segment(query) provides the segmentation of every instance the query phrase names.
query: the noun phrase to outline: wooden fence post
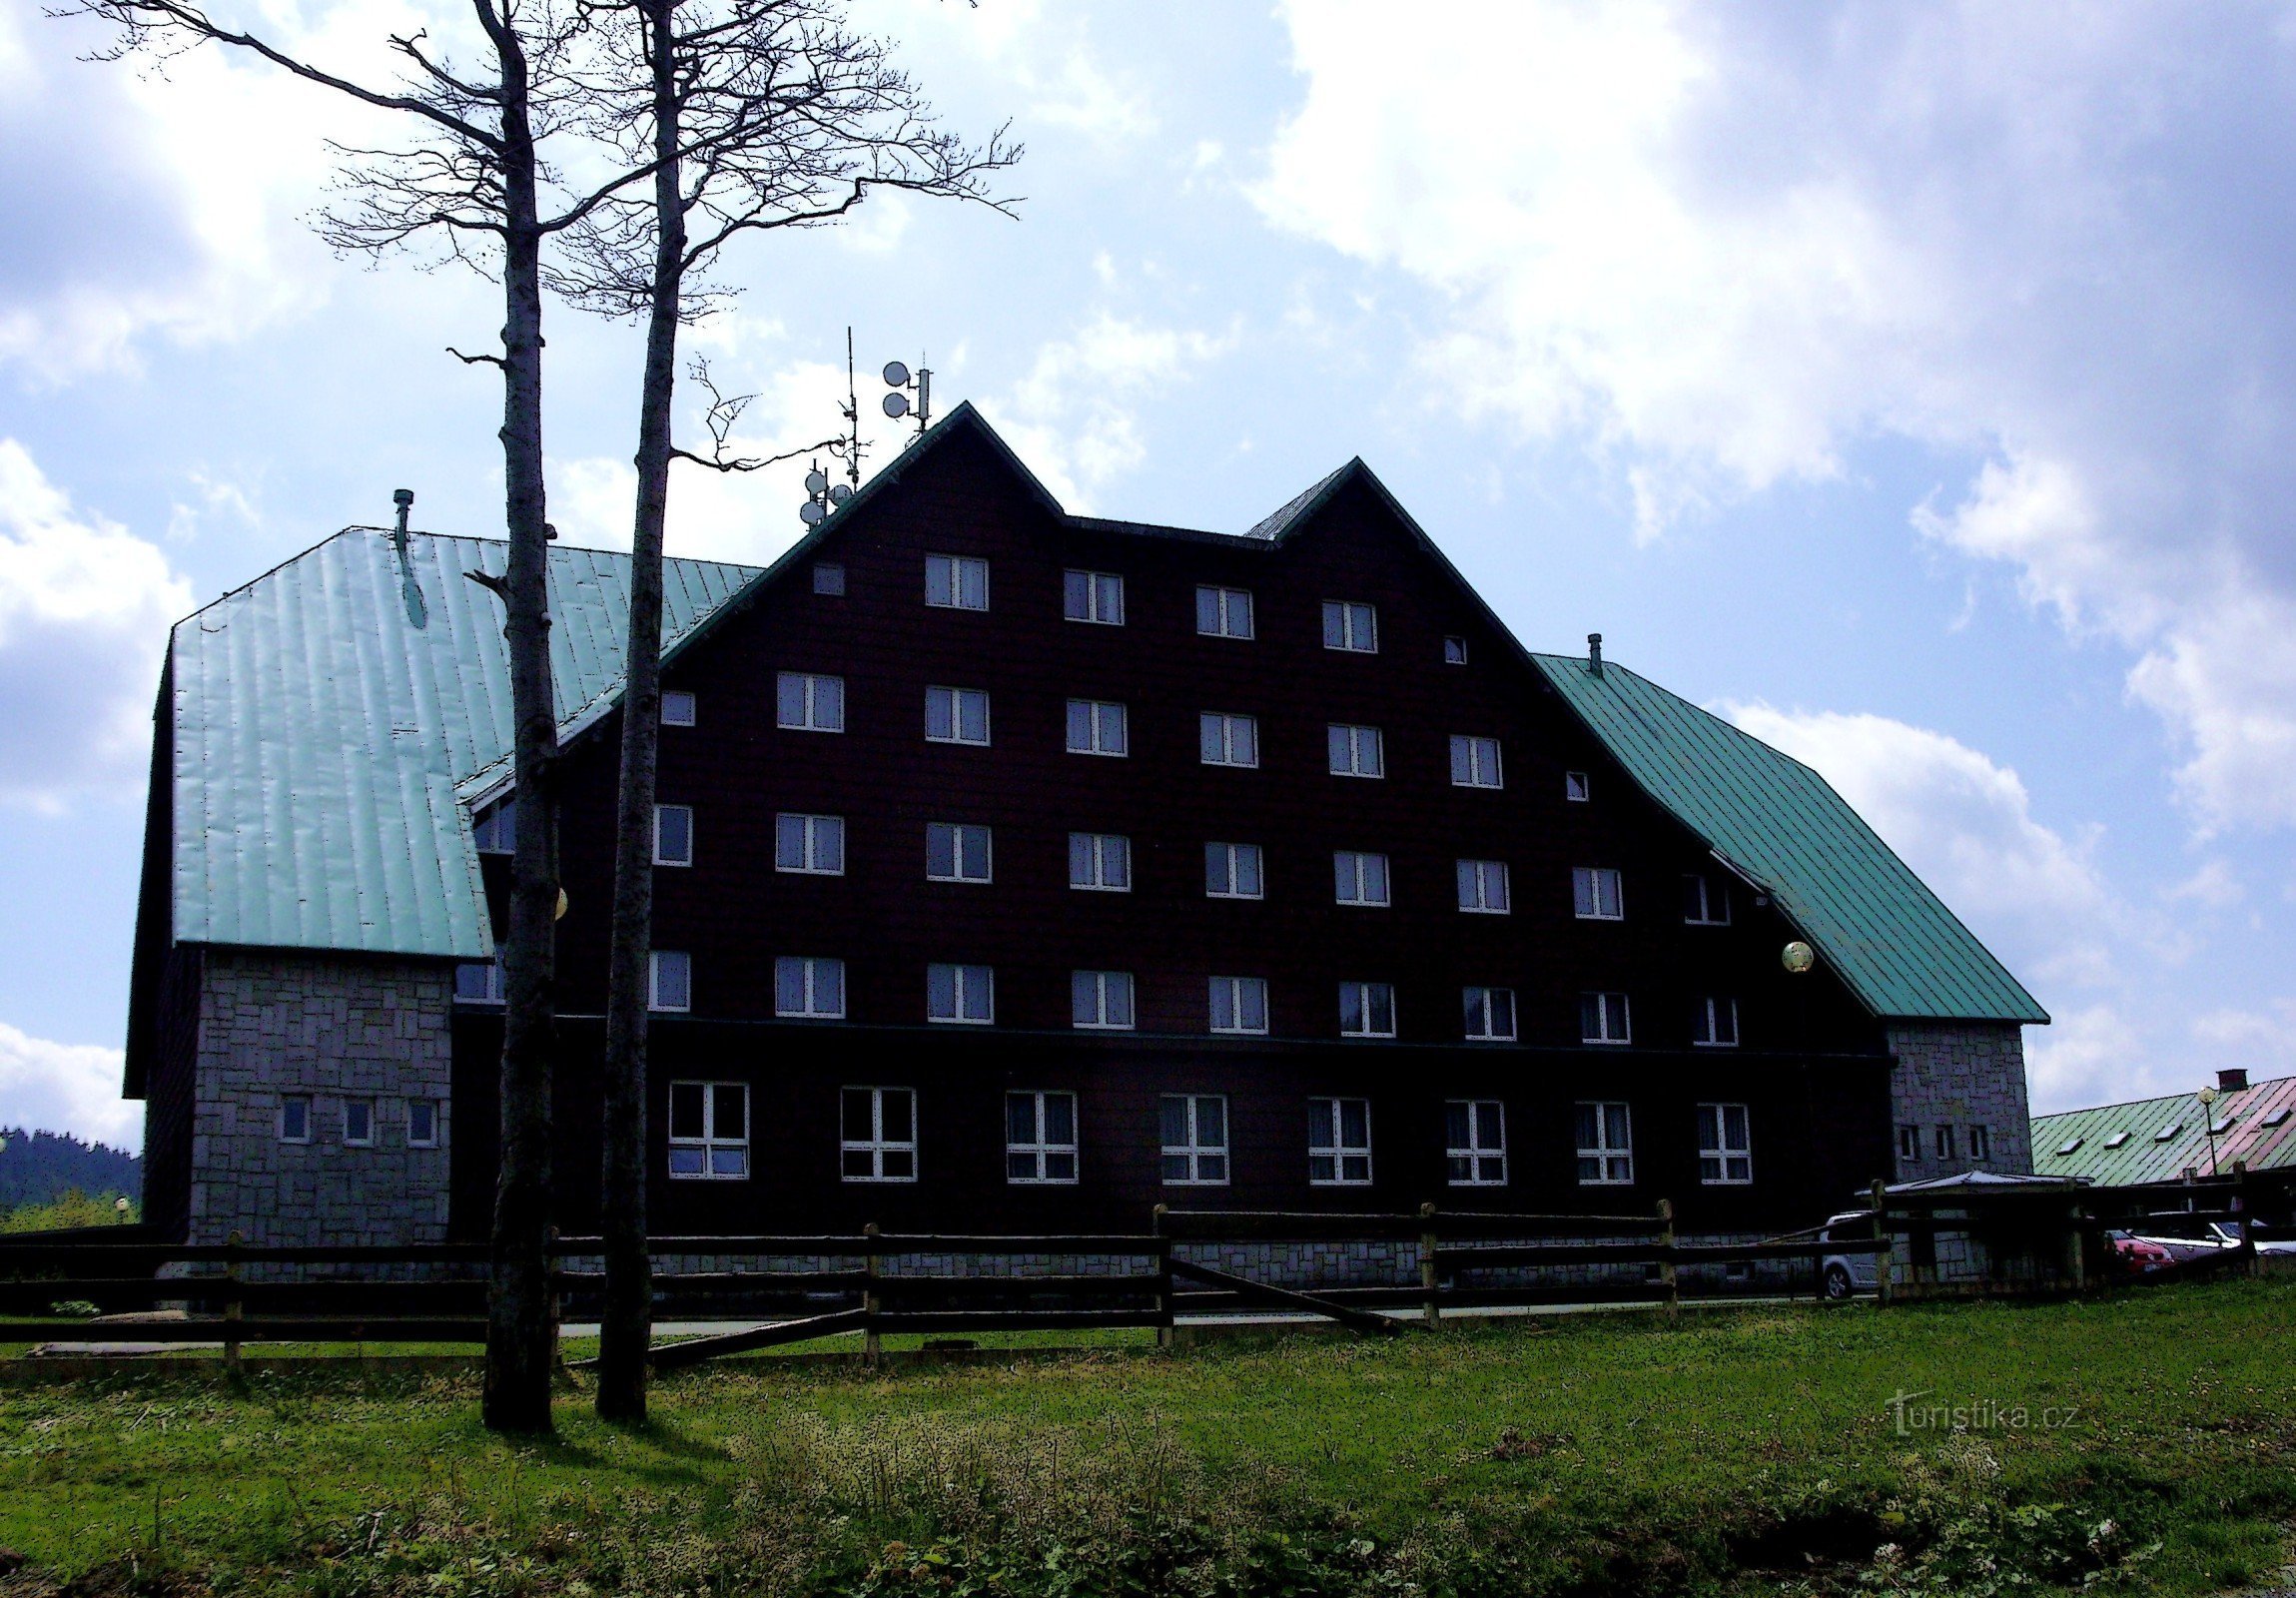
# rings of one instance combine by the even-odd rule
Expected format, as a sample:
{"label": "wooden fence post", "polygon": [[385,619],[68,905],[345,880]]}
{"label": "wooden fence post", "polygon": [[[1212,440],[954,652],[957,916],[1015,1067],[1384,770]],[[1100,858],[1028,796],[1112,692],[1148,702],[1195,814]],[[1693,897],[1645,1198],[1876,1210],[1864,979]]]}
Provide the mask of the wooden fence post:
{"label": "wooden fence post", "polygon": [[1437,1254],[1438,1237],[1435,1222],[1438,1208],[1433,1201],[1424,1201],[1420,1207],[1423,1228],[1419,1240],[1419,1267],[1424,1303],[1424,1323],[1430,1329],[1438,1328],[1440,1312]]}
{"label": "wooden fence post", "polygon": [[1887,1184],[1878,1178],[1872,1185],[1872,1198],[1876,1239],[1883,1245],[1875,1256],[1878,1306],[1886,1307],[1892,1302],[1895,1238],[1887,1223]]}
{"label": "wooden fence post", "polygon": [[2253,1231],[2253,1211],[2249,1198],[2249,1174],[2245,1158],[2232,1163],[2232,1190],[2229,1201],[2230,1210],[2239,1217],[2237,1222],[2241,1236],[2240,1248],[2244,1255],[2244,1273],[2251,1276],[2259,1274],[2261,1268]]}
{"label": "wooden fence post", "polygon": [[865,1261],[865,1274],[869,1283],[863,1292],[865,1361],[874,1368],[879,1362],[882,1350],[877,1318],[881,1310],[881,1298],[875,1285],[881,1272],[876,1242],[881,1233],[877,1222],[865,1223],[864,1236],[868,1243]]}
{"label": "wooden fence post", "polygon": [[244,1318],[244,1301],[242,1293],[236,1289],[244,1279],[244,1268],[237,1253],[243,1244],[243,1233],[236,1228],[229,1233],[226,1243],[226,1278],[236,1288],[227,1297],[224,1308],[225,1329],[224,1360],[226,1371],[236,1379],[244,1374],[241,1342],[236,1331],[236,1324]]}
{"label": "wooden fence post", "polygon": [[1660,1262],[1660,1283],[1668,1314],[1673,1315],[1679,1308],[1679,1277],[1673,1251],[1676,1245],[1675,1210],[1671,1199],[1662,1198],[1656,1203],[1657,1217],[1660,1224],[1660,1246],[1664,1250]]}
{"label": "wooden fence post", "polygon": [[552,1349],[552,1367],[562,1373],[565,1365],[562,1329],[562,1283],[560,1277],[561,1267],[557,1250],[560,1230],[554,1224],[545,1226],[544,1253],[548,1286],[547,1300]]}
{"label": "wooden fence post", "polygon": [[1166,1203],[1158,1202],[1151,1207],[1151,1233],[1156,1241],[1156,1308],[1158,1323],[1155,1329],[1156,1346],[1168,1349],[1174,1344],[1173,1326],[1174,1312],[1172,1277],[1170,1264],[1171,1240],[1165,1233],[1164,1224],[1168,1209]]}

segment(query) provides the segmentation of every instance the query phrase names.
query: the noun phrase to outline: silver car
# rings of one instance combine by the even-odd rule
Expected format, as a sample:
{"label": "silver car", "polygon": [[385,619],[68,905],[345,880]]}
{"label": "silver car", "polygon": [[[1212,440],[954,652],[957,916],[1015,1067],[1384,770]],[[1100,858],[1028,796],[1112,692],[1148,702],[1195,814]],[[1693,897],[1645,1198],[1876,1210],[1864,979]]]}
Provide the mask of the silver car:
{"label": "silver car", "polygon": [[[1824,1254],[1821,1261],[1820,1278],[1825,1296],[1831,1300],[1845,1300],[1860,1292],[1873,1292],[1878,1286],[1877,1256],[1869,1252]],[[1831,1216],[1819,1233],[1820,1243],[1839,1241],[1868,1241],[1874,1236],[1874,1212],[1870,1209],[1841,1212]]]}

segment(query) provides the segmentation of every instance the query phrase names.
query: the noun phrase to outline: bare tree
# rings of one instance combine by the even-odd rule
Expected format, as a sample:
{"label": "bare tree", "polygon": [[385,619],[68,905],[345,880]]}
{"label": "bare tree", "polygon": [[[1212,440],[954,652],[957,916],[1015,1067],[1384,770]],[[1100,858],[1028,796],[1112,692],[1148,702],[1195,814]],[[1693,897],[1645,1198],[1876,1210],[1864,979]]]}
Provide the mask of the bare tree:
{"label": "bare tree", "polygon": [[651,171],[650,192],[622,188],[569,230],[552,285],[576,305],[646,322],[642,383],[607,1021],[601,1190],[605,1284],[596,1408],[603,1418],[643,1419],[652,1300],[645,1207],[646,1064],[663,539],[671,462],[679,457],[724,470],[751,470],[787,455],[756,459],[729,455],[726,436],[745,400],[724,400],[702,370],[714,446],[707,455],[677,447],[672,431],[679,327],[724,303],[725,291],[700,279],[741,234],[832,224],[880,188],[971,200],[1011,213],[988,189],[990,175],[1020,158],[1001,130],[976,147],[939,127],[915,83],[892,63],[890,43],[847,26],[845,0],[588,0],[597,23],[589,132],[614,148],[628,171]]}
{"label": "bare tree", "polygon": [[544,147],[580,116],[595,116],[580,58],[594,20],[582,0],[468,0],[477,25],[476,65],[461,67],[418,34],[389,37],[398,81],[375,88],[301,59],[264,38],[217,21],[190,0],[73,0],[48,14],[99,19],[120,30],[99,61],[138,55],[159,64],[206,43],[244,50],[310,82],[405,119],[406,140],[389,148],[336,148],[344,160],[337,204],[322,215],[320,233],[339,250],[374,254],[423,245],[499,281],[504,304],[499,353],[456,356],[497,369],[502,380],[507,569],[484,582],[503,600],[513,702],[516,833],[503,960],[506,1004],[500,1075],[500,1166],[491,1228],[492,1274],[482,1417],[491,1429],[536,1432],[551,1428],[549,1384],[556,1351],[547,1258],[553,1034],[554,924],[558,895],[553,794],[557,748],[546,604],[547,537],[541,425],[543,241],[587,222],[645,172],[617,169],[586,189],[568,185],[544,158]]}

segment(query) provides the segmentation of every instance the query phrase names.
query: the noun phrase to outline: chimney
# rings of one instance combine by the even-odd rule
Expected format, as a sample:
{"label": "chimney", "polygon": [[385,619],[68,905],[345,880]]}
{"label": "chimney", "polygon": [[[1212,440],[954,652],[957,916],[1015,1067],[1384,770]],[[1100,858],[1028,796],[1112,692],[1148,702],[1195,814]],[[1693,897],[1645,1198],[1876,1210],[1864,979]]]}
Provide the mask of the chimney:
{"label": "chimney", "polygon": [[1603,664],[1601,651],[1602,634],[1598,632],[1588,634],[1589,655],[1588,660],[1590,674],[1602,675]]}
{"label": "chimney", "polygon": [[2218,1071],[2218,1087],[2221,1092],[2228,1093],[2243,1091],[2249,1087],[2248,1076],[2245,1068],[2223,1068]]}

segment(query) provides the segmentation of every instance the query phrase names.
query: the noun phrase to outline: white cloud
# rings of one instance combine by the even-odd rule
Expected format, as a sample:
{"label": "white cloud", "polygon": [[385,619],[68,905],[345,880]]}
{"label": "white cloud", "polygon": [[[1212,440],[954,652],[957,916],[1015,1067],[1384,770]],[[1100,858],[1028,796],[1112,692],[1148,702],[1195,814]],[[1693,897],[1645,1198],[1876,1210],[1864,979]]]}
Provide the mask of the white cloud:
{"label": "white cloud", "polygon": [[171,624],[192,609],[192,589],[156,545],[99,516],[78,511],[17,441],[0,438],[0,800],[57,811],[76,793],[137,791],[147,772],[154,691]]}
{"label": "white cloud", "polygon": [[2026,1029],[2028,1093],[2032,1113],[2038,1115],[2154,1096],[2183,1087],[2152,1067],[2145,1043],[2134,1027],[2111,1005],[2096,1005],[2056,1015],[2052,1027]]}
{"label": "white cloud", "polygon": [[59,1044],[31,1036],[0,1021],[0,1125],[22,1125],[29,1129],[71,1133],[133,1151],[142,1147],[143,1104],[121,1099],[123,1051],[105,1047]]}
{"label": "white cloud", "polygon": [[1010,443],[1070,511],[1089,511],[1100,488],[1141,463],[1147,451],[1139,430],[1138,407],[1143,400],[1184,380],[1232,347],[1236,337],[1148,327],[1104,311],[1072,337],[1042,345],[1032,366],[997,408],[996,422]]}
{"label": "white cloud", "polygon": [[2285,294],[2285,229],[2256,199],[2296,184],[2288,73],[2296,48],[2265,11],[2213,12],[2203,26],[2170,7],[1713,8],[1639,0],[1599,7],[1503,0],[1453,10],[1442,29],[1400,30],[1373,0],[1290,0],[1283,8],[1305,94],[1274,142],[1255,199],[1271,222],[1435,291],[1418,357],[1430,396],[1538,438],[1575,437],[1607,457],[1634,495],[1639,533],[1784,481],[1835,477],[1861,442],[1892,434],[1992,462],[1915,513],[1925,533],[1972,558],[2007,563],[2027,596],[2080,634],[2129,650],[2131,696],[2160,715],[2180,746],[2179,790],[2202,826],[2296,823],[2296,553],[2281,525],[2296,488],[2296,309]]}

